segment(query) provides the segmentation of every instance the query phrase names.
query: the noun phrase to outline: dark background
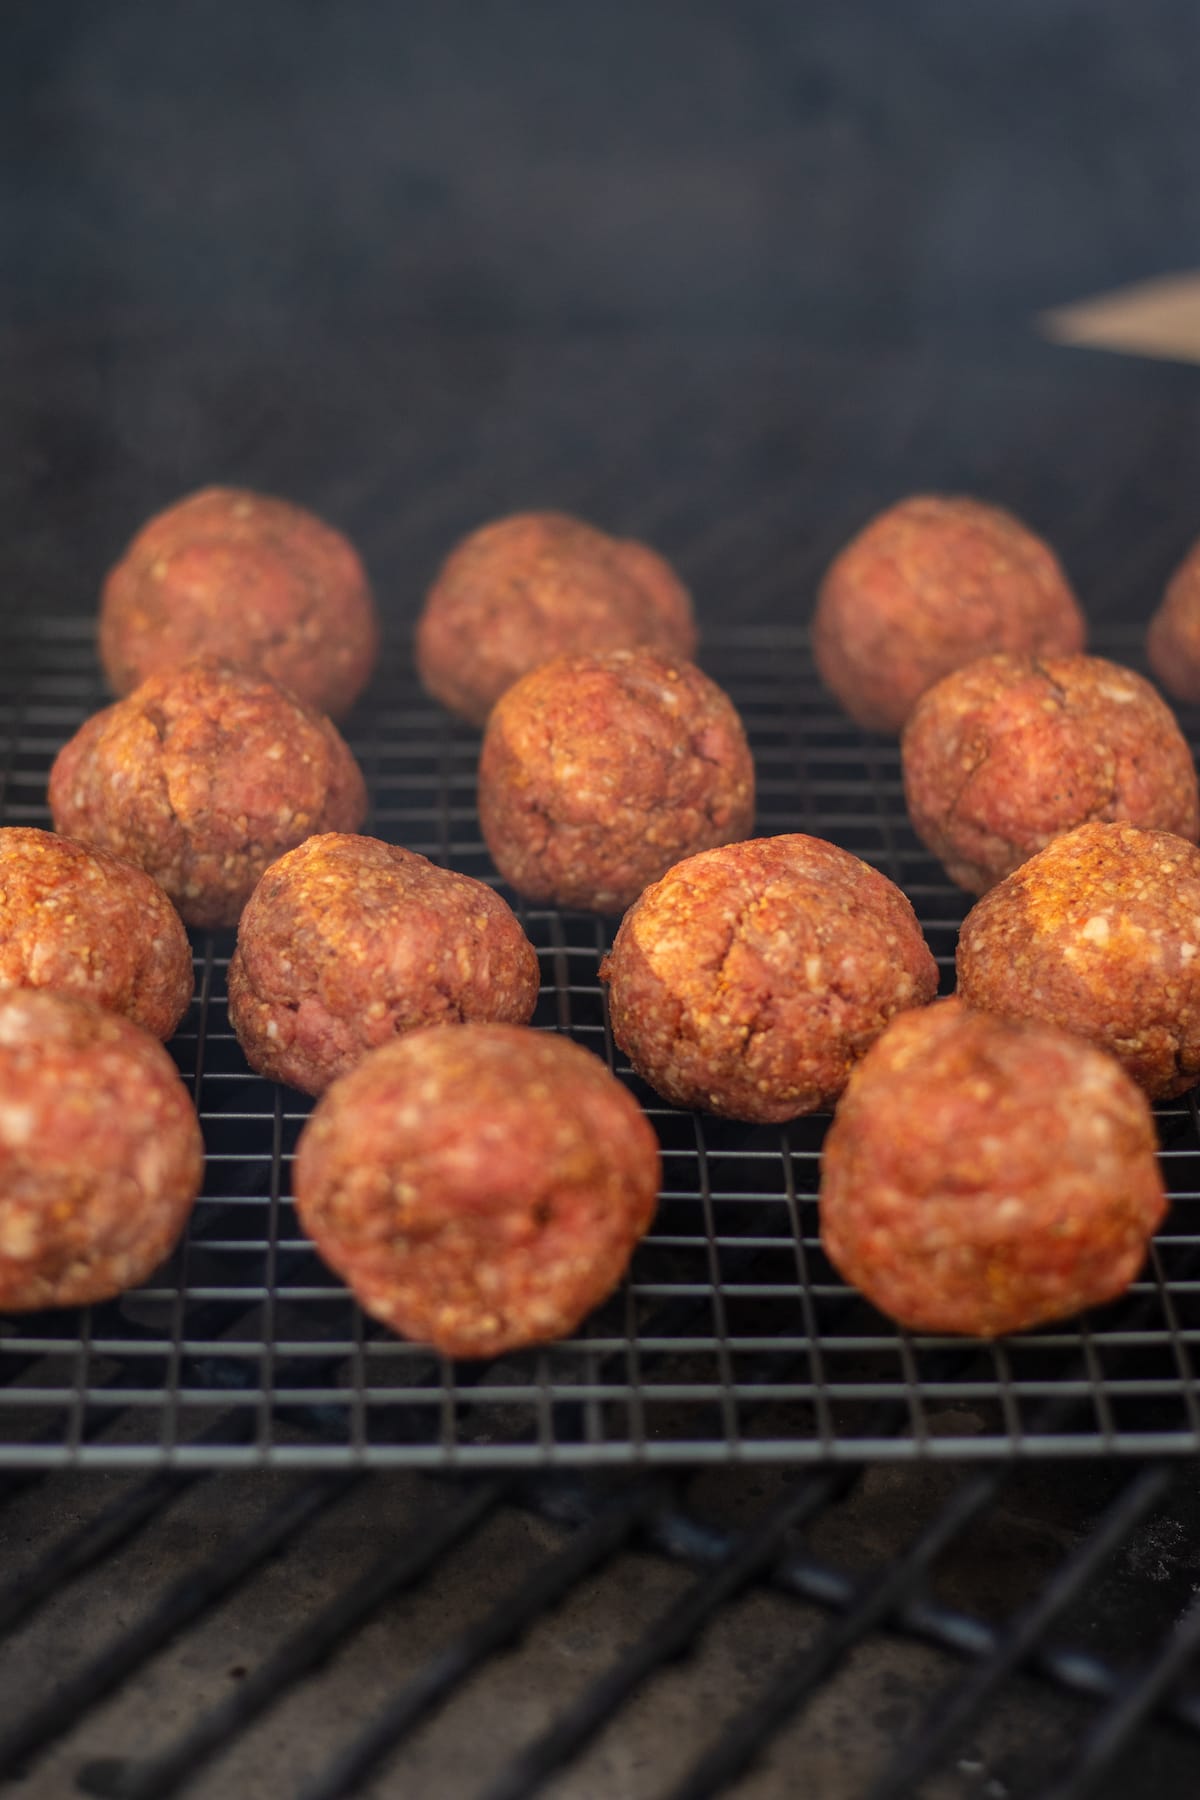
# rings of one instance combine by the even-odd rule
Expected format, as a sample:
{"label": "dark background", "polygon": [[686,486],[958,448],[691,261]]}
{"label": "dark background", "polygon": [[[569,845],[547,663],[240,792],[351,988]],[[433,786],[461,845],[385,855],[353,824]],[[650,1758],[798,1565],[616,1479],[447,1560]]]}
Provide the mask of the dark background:
{"label": "dark background", "polygon": [[328,0],[165,5],[81,2],[5,8],[0,104],[7,144],[0,208],[0,578],[11,606],[88,610],[103,569],[147,511],[214,478],[256,484],[316,505],[360,538],[389,611],[408,614],[455,533],[505,507],[562,504],[651,537],[682,563],[707,617],[805,618],[822,561],[871,508],[923,484],[968,488],[1015,505],[1056,540],[1094,613],[1141,615],[1200,520],[1198,374],[1040,345],[1031,332],[1037,310],[1153,273],[1200,264],[1200,11],[1191,0],[928,0],[833,4],[333,4]]}

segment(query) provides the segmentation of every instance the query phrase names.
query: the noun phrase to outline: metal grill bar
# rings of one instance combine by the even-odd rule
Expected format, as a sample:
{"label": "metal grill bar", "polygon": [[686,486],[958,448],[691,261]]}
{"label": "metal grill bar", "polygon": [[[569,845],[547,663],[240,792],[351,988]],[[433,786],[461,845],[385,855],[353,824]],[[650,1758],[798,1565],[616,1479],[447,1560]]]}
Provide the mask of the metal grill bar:
{"label": "metal grill bar", "polygon": [[772,1678],[754,1703],[746,1709],[670,1791],[669,1800],[707,1800],[731,1784],[755,1761],[771,1738],[818,1689],[839,1661],[918,1587],[936,1558],[993,1497],[994,1477],[982,1473],[966,1481],[902,1559],[866,1589],[848,1612],[829,1629],[801,1659]]}
{"label": "metal grill bar", "polygon": [[816,1475],[779,1503],[765,1523],[742,1543],[732,1545],[728,1559],[707,1577],[697,1582],[549,1731],[511,1762],[480,1800],[519,1800],[535,1791],[559,1767],[573,1758],[653,1672],[682,1653],[722,1607],[749,1585],[778,1556],[785,1534],[827,1506],[841,1485],[833,1474]]}
{"label": "metal grill bar", "polygon": [[268,1513],[221,1557],[184,1576],[172,1585],[148,1616],[56,1688],[46,1700],[0,1734],[0,1775],[18,1774],[28,1757],[75,1724],[82,1715],[115,1690],[152,1655],[199,1618],[306,1523],[345,1492],[357,1477],[344,1475],[316,1475]]}
{"label": "metal grill bar", "polygon": [[505,1499],[505,1482],[492,1480],[474,1487],[453,1507],[424,1522],[396,1555],[376,1563],[288,1641],[222,1704],[212,1709],[158,1756],[140,1765],[124,1765],[116,1772],[95,1764],[87,1770],[87,1786],[116,1800],[162,1800],[190,1778],[191,1773],[252,1721],[287,1689],[326,1659],[349,1633],[360,1627],[395,1594],[423,1579],[454,1545],[476,1528]]}
{"label": "metal grill bar", "polygon": [[1170,1483],[1166,1469],[1153,1465],[1142,1471],[1101,1519],[1074,1557],[1064,1565],[1035,1601],[1001,1635],[987,1657],[948,1695],[938,1697],[916,1735],[872,1787],[866,1800],[904,1800],[962,1734],[1010,1674],[1030,1657],[1053,1623],[1085,1587],[1102,1563],[1123,1542],[1137,1522],[1162,1499]]}
{"label": "metal grill bar", "polygon": [[357,1792],[359,1784],[388,1753],[486,1658],[515,1642],[538,1619],[560,1603],[583,1578],[621,1549],[636,1531],[644,1515],[659,1498],[656,1488],[641,1485],[604,1503],[588,1524],[579,1529],[562,1552],[547,1562],[513,1594],[505,1597],[475,1628],[456,1639],[406,1685],[360,1735],[305,1787],[297,1800],[340,1800]]}
{"label": "metal grill bar", "polygon": [[1045,1789],[1039,1800],[1085,1800],[1121,1750],[1131,1742],[1139,1727],[1171,1686],[1200,1653],[1200,1598],[1193,1602],[1158,1657],[1118,1695],[1115,1706],[1098,1720],[1074,1758],[1071,1767]]}

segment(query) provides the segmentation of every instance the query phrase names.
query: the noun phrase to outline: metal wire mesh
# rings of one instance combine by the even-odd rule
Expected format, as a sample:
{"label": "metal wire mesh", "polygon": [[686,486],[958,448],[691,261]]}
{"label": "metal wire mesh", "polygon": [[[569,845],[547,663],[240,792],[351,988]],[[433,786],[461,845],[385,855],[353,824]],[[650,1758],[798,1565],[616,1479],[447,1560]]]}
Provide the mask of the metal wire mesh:
{"label": "metal wire mesh", "polygon": [[[1200,1334],[1200,1144],[1194,1107],[1182,1101],[1159,1109],[1163,1164],[1174,1205],[1146,1270],[1124,1299],[1086,1318],[993,1345],[908,1335],[884,1320],[839,1279],[819,1249],[816,1198],[824,1117],[756,1129],[666,1107],[615,1056],[596,967],[611,938],[611,920],[517,906],[542,963],[537,1026],[566,1032],[607,1059],[645,1104],[663,1143],[664,1187],[658,1215],[621,1291],[570,1340],[486,1365],[451,1364],[370,1324],[299,1233],[290,1197],[290,1162],[310,1103],[249,1073],[228,1025],[224,987],[231,937],[196,937],[197,997],[172,1046],[199,1108],[209,1154],[204,1189],[183,1244],[149,1285],[103,1307],[0,1320],[0,1464],[399,1465],[442,1467],[668,1462],[1187,1453],[1200,1449],[1200,1406],[1192,1361]],[[969,903],[916,841],[904,813],[897,747],[864,736],[833,708],[814,678],[803,633],[749,628],[710,637],[703,656],[742,710],[757,758],[760,832],[802,830],[827,837],[873,862],[909,893],[949,986],[956,930]],[[477,738],[431,705],[399,655],[348,732],[372,789],[371,830],[484,879],[493,879],[473,805]],[[0,659],[0,820],[46,825],[45,780],[55,750],[102,698],[88,621],[9,624]],[[1137,661],[1129,635],[1096,648]]]}

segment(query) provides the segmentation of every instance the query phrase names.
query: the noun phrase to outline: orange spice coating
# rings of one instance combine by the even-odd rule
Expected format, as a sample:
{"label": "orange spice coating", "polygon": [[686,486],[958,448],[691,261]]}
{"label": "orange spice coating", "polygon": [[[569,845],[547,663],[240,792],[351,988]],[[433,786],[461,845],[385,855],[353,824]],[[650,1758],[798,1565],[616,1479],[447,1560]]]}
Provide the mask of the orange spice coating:
{"label": "orange spice coating", "polygon": [[1056,839],[981,899],[963,922],[957,953],[958,992],[968,1005],[1013,1019],[1033,1019],[1060,1026],[1107,1049],[1154,1099],[1181,1094],[1200,1078],[1200,850],[1173,834],[1095,821]]}
{"label": "orange spice coating", "polygon": [[379,630],[371,591],[359,557],[343,535],[304,509],[282,500],[239,489],[215,487],[196,492],[160,512],[142,527],[107,577],[102,594],[99,630],[100,658],[113,691],[124,696],[148,676],[207,655],[265,673],[319,711],[339,716],[347,711],[369,679],[378,656]]}
{"label": "orange spice coating", "polygon": [[1169,581],[1162,601],[1150,621],[1146,647],[1150,666],[1155,675],[1170,694],[1184,702],[1200,702],[1200,543],[1199,539],[1189,550]]}
{"label": "orange spice coating", "polygon": [[694,665],[645,649],[556,658],[530,672],[504,694],[489,719],[480,759],[478,801],[483,836],[502,877],[528,898],[603,912],[621,911],[683,855],[743,836],[754,820],[754,767],[741,722],[729,698]]}
{"label": "orange spice coating", "polygon": [[1114,1298],[1135,1278],[1166,1208],[1152,1117],[1145,1097],[1110,1057],[1061,1031],[972,1012],[953,1000],[897,1018],[853,1072],[824,1145],[820,1192],[822,1245],[841,1274],[886,1314],[913,1331],[993,1337],[1064,1317]]}
{"label": "orange spice coating", "polygon": [[109,853],[36,828],[0,828],[0,989],[23,987],[69,991],[125,1016],[158,1038],[170,1038],[189,1005],[195,984],[191,950],[182,922],[163,889],[139,868]]}
{"label": "orange spice coating", "polygon": [[907,898],[885,876],[837,846],[800,833],[727,845],[687,858],[646,890],[626,915],[600,974],[609,984],[613,1035],[640,1075],[671,1102],[749,1121],[775,1122],[833,1105],[855,1063],[897,1010],[927,1004],[937,990],[937,968]]}
{"label": "orange spice coating", "polygon": [[837,556],[822,581],[813,623],[813,652],[820,675],[852,718],[867,729],[898,733],[921,694],[942,676],[988,652],[1064,654],[1081,650],[1085,636],[1084,618],[1057,559],[1047,545],[1006,510],[966,497],[914,496],[877,515]]}
{"label": "orange spice coating", "polygon": [[1058,835],[1090,819],[1125,820],[1141,827],[1168,830],[1195,842],[1200,832],[1200,803],[1193,757],[1173,714],[1150,684],[1133,672],[1103,659],[1081,655],[1039,658],[1001,654],[980,659],[945,677],[920,698],[903,732],[902,757],[906,798],[915,832],[944,863],[952,880],[970,891],[983,892]]}
{"label": "orange spice coating", "polygon": [[374,1051],[325,1093],[301,1135],[295,1168],[296,1204],[301,1223],[328,1264],[348,1283],[366,1312],[406,1336],[431,1342],[447,1356],[484,1357],[569,1334],[616,1287],[653,1216],[661,1176],[657,1137],[633,1098],[592,1054],[565,1038],[496,1023],[421,1030]]}
{"label": "orange spice coating", "polygon": [[650,645],[674,657],[693,657],[697,639],[690,594],[666,561],[646,545],[614,538],[581,520],[557,513],[528,513],[502,519],[471,532],[448,557],[430,591],[416,630],[417,667],[426,689],[451,710],[482,726],[496,700],[513,682],[538,664],[560,654]]}
{"label": "orange spice coating", "polygon": [[135,861],[162,885],[187,923],[201,927],[234,925],[260,874],[277,856],[317,831],[358,827],[366,810],[366,791],[358,766],[333,724],[266,678],[223,664],[202,662],[152,676],[129,696],[90,718],[60,752],[50,773],[49,800],[56,829]]}
{"label": "orange spice coating", "polygon": [[144,1280],[175,1245],[191,1210],[203,1173],[203,1144],[197,1118],[174,1064],[158,1042],[126,1019],[73,995],[23,989],[0,994],[0,1313],[79,1305],[111,1297]]}
{"label": "orange spice coating", "polygon": [[421,1026],[487,1020],[527,1024],[536,1005],[540,974],[536,954],[506,902],[480,881],[436,866],[419,854],[367,837],[333,833],[313,836],[267,869],[243,912],[228,976],[229,1017],[248,1060],[259,1073],[316,1095],[375,1047]]}

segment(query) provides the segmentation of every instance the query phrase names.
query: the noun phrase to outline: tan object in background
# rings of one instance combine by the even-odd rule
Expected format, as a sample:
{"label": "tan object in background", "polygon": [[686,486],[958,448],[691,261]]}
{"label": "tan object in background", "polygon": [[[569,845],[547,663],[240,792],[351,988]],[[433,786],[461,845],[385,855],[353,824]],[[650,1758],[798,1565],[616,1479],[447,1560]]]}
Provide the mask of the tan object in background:
{"label": "tan object in background", "polygon": [[1041,314],[1036,322],[1041,333],[1059,342],[1171,360],[1200,362],[1200,271],[1156,278]]}

